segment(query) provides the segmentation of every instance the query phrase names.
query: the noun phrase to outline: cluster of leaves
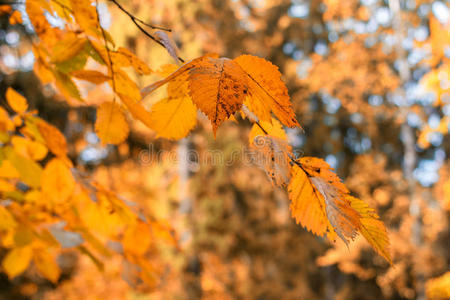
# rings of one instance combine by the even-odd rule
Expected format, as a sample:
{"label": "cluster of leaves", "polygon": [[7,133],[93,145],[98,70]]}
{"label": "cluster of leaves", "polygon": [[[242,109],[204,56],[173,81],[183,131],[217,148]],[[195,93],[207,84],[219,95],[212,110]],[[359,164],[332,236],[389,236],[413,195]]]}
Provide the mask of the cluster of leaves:
{"label": "cluster of leaves", "polygon": [[[179,66],[171,65],[161,71],[166,77],[140,91],[136,82],[131,79],[125,70],[132,68],[137,74],[146,75],[152,72],[146,64],[125,48],[116,49],[111,35],[101,26],[96,1],[83,0],[57,1],[31,0],[26,2],[26,11],[38,38],[33,48],[36,59],[35,72],[44,84],[54,84],[66,99],[83,101],[74,79],[90,82],[95,85],[107,85],[112,89],[111,101],[106,101],[98,107],[95,129],[103,143],[119,144],[127,138],[129,130],[125,111],[165,138],[179,139],[187,135],[196,124],[198,109],[210,119],[214,135],[221,124],[239,114],[254,123],[250,136],[250,144],[261,156],[259,162],[275,185],[286,187],[289,193],[292,214],[299,223],[315,234],[335,240],[338,236],[346,243],[360,233],[364,236],[377,252],[390,262],[389,243],[385,228],[378,215],[361,200],[352,197],[345,186],[324,160],[311,157],[296,158],[287,140],[287,136],[281,125],[299,128],[286,87],[276,66],[259,57],[243,55],[231,60],[213,55],[206,55]],[[3,209],[11,222],[5,226],[5,236],[14,241],[3,245],[13,249],[2,264],[10,276],[15,276],[24,270],[29,264],[17,264],[17,258],[27,254],[30,261],[35,249],[49,249],[61,247],[76,247],[100,264],[94,252],[109,256],[110,250],[105,245],[107,240],[117,241],[120,245],[118,252],[123,253],[126,259],[139,266],[141,279],[148,283],[154,283],[155,266],[149,264],[148,257],[156,252],[153,245],[154,236],[167,236],[164,226],[143,220],[112,192],[80,177],[67,157],[67,147],[63,135],[53,127],[26,110],[26,100],[10,91],[9,104],[18,114],[11,118],[3,112],[2,168],[9,168],[0,174],[8,174],[2,193]],[[154,104],[150,112],[140,103],[141,99],[168,82],[167,97]],[[55,281],[59,273],[56,264],[45,263],[49,269],[39,268],[45,277]],[[64,22],[63,28],[54,27],[47,20],[44,13],[57,14]],[[102,237],[97,239],[94,231],[99,231]],[[37,266],[40,258],[34,258]],[[50,261],[49,253],[44,260]],[[122,105],[117,102],[116,95],[121,101]]]}
{"label": "cluster of leaves", "polygon": [[168,228],[131,209],[126,203],[115,194],[93,181],[85,178],[75,169],[67,155],[68,151],[66,140],[60,131],[37,116],[35,111],[29,111],[26,99],[11,88],[6,93],[7,102],[15,114],[11,116],[0,107],[0,131],[1,137],[0,158],[0,196],[2,200],[0,210],[2,217],[0,223],[2,247],[10,249],[2,262],[2,267],[11,278],[22,273],[32,261],[40,273],[52,282],[57,282],[61,271],[55,261],[55,255],[63,249],[73,248],[90,257],[99,268],[103,268],[102,258],[120,255],[124,257],[124,262],[136,265],[135,271],[139,273],[138,277],[149,285],[156,284],[157,266],[149,262],[149,258],[157,255],[156,240],[172,241]]}

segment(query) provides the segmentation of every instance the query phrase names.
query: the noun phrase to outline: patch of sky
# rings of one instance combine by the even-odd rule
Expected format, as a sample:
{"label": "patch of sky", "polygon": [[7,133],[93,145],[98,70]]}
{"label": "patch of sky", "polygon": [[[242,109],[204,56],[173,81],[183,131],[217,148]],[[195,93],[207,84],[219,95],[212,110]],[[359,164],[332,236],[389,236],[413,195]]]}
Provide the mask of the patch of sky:
{"label": "patch of sky", "polygon": [[415,113],[408,113],[406,121],[407,121],[408,125],[414,128],[418,128],[422,126],[422,121],[420,117]]}
{"label": "patch of sky", "polygon": [[448,21],[450,17],[450,13],[449,8],[447,5],[440,1],[435,1],[432,5],[432,11],[435,16],[442,24],[446,24]]}
{"label": "patch of sky", "polygon": [[301,50],[295,50],[292,55],[292,58],[297,61],[301,60],[304,56],[304,52]]}
{"label": "patch of sky", "polygon": [[306,18],[309,14],[309,3],[294,3],[296,4],[292,4],[288,11],[289,16],[296,18]]}
{"label": "patch of sky", "polygon": [[287,55],[291,55],[295,49],[296,47],[296,45],[292,42],[288,42],[283,45],[283,52]]}
{"label": "patch of sky", "polygon": [[5,38],[5,42],[9,45],[13,47],[17,46],[19,42],[20,38],[20,36],[18,32],[14,30],[11,30],[7,32],[4,38]]}
{"label": "patch of sky", "polygon": [[391,21],[392,15],[390,10],[388,7],[382,6],[384,7],[379,7],[375,12],[375,18],[377,22],[381,25],[385,27],[389,25]]}
{"label": "patch of sky", "polygon": [[336,169],[338,166],[338,160],[336,156],[332,154],[330,154],[326,156],[325,160],[332,168]]}
{"label": "patch of sky", "polygon": [[328,40],[332,43],[336,42],[338,40],[339,36],[337,32],[336,31],[333,31],[329,32],[328,36]]}
{"label": "patch of sky", "polygon": [[322,97],[322,101],[325,105],[325,110],[326,108],[327,113],[331,114],[335,114],[341,106],[341,103],[339,99],[337,98],[331,97],[330,95],[326,94],[325,93]]}
{"label": "patch of sky", "polygon": [[420,17],[422,18],[427,17],[430,11],[430,5],[428,4],[421,4],[418,9],[417,12],[419,16]]}
{"label": "patch of sky", "polygon": [[428,29],[426,26],[418,26],[414,31],[414,37],[417,41],[421,42],[425,41],[428,37],[429,34]]}
{"label": "patch of sky", "polygon": [[360,1],[362,5],[367,6],[371,6],[377,3],[379,1],[377,0],[362,0]]}
{"label": "patch of sky", "polygon": [[315,44],[314,48],[314,52],[316,52],[318,54],[323,56],[327,54],[328,52],[328,48],[325,42],[323,41],[319,41]]}
{"label": "patch of sky", "polygon": [[416,169],[414,170],[413,175],[420,183],[423,186],[428,187],[435,183],[439,178],[438,171],[442,163],[440,163],[437,161],[433,159],[423,159],[421,160],[420,160]]}
{"label": "patch of sky", "polygon": [[24,71],[30,71],[32,70],[34,65],[35,59],[34,55],[32,51],[30,51],[28,52],[20,58],[20,68]]}
{"label": "patch of sky", "polygon": [[434,113],[430,115],[428,119],[428,125],[433,129],[437,129],[439,126],[441,118],[440,117],[437,113]]}
{"label": "patch of sky", "polygon": [[374,94],[376,95],[371,95],[368,97],[368,101],[370,105],[375,106],[380,106],[383,102],[383,98],[379,95]]}
{"label": "patch of sky", "polygon": [[309,69],[311,68],[313,63],[312,63],[311,59],[307,58],[306,58],[299,63],[296,69],[297,74],[301,80],[307,77]]}

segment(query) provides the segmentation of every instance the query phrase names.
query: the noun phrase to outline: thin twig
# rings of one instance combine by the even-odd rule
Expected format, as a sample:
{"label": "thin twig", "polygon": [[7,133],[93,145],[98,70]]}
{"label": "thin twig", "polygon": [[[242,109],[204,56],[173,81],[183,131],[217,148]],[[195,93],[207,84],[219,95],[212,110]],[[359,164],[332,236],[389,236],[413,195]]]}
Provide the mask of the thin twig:
{"label": "thin twig", "polygon": [[113,102],[115,102],[116,87],[115,82],[115,78],[114,74],[113,63],[111,57],[110,50],[107,43],[107,39],[106,34],[103,28],[100,23],[100,19],[98,11],[98,0],[96,0],[96,15],[99,26],[103,37],[105,49],[106,49],[107,55],[109,62],[109,66],[111,74],[112,85],[113,91]]}
{"label": "thin twig", "polygon": [[[311,177],[309,173],[305,170],[300,162],[299,162],[294,158],[290,155],[288,153],[288,156],[292,162],[292,163],[297,165],[299,167],[306,173],[308,177]],[[268,131],[264,129],[264,128],[258,121],[254,121],[255,124],[262,130],[265,135],[269,135]]]}
{"label": "thin twig", "polygon": [[[138,23],[140,23],[153,29],[157,29],[164,30],[170,32],[172,31],[169,29],[163,28],[146,23],[143,21],[139,19],[134,16],[120,5],[116,0],[108,0],[115,4],[118,8],[126,14],[141,32],[158,44],[166,49],[167,49],[165,45],[158,39],[151,34],[146,30]],[[177,59],[182,63],[186,61],[177,55]]]}
{"label": "thin twig", "polygon": [[112,2],[116,5],[116,6],[126,14],[132,19],[148,27],[153,29],[157,29],[170,32],[173,30],[166,28],[162,27],[153,25],[145,22],[142,20],[138,18],[133,15],[119,4],[116,0],[108,0]]}

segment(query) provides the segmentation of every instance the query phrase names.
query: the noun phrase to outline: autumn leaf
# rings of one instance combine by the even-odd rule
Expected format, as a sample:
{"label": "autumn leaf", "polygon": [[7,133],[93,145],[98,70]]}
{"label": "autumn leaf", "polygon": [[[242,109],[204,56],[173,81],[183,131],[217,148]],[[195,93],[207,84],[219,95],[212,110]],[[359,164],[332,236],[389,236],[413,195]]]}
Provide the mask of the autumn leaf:
{"label": "autumn leaf", "polygon": [[325,210],[325,200],[317,192],[310,180],[310,176],[298,165],[294,164],[292,167],[292,176],[288,188],[289,198],[291,202],[290,207],[292,215],[296,220],[299,223],[308,230],[319,236],[324,236],[326,233],[329,240],[334,240],[335,236],[334,230],[327,218]]}
{"label": "autumn leaf", "polygon": [[23,113],[28,109],[28,105],[26,99],[16,91],[9,87],[6,92],[6,98],[9,106],[17,113]]}
{"label": "autumn leaf", "polygon": [[4,148],[4,153],[7,159],[19,174],[20,178],[23,182],[31,187],[39,187],[42,173],[42,169],[40,165],[34,161],[26,157],[19,154],[9,147]]}
{"label": "autumn leaf", "polygon": [[64,161],[58,158],[55,158],[48,162],[44,169],[42,176],[42,192],[49,197],[50,200],[54,203],[62,203],[68,200],[72,193],[75,187],[75,181],[69,168]]}
{"label": "autumn leaf", "polygon": [[220,124],[227,120],[230,116],[240,109],[247,93],[247,80],[244,73],[240,67],[236,65],[230,60],[226,58],[218,58],[206,57],[189,70],[189,89],[192,100],[197,107],[208,116],[212,123],[214,134],[215,134]]}
{"label": "autumn leaf", "polygon": [[276,66],[262,58],[249,55],[242,55],[232,60],[236,63],[244,70],[248,78],[249,91],[247,101],[249,109],[257,115],[262,121],[270,122],[270,112],[272,111],[283,124],[289,127],[293,127],[300,126],[296,119],[288,93],[287,89],[284,83],[281,79],[281,75]]}
{"label": "autumn leaf", "polygon": [[54,126],[42,120],[37,120],[35,123],[41,136],[44,139],[45,143],[49,150],[57,156],[65,156],[68,150],[67,147],[67,143],[65,138],[63,134]]}
{"label": "autumn leaf", "polygon": [[274,118],[272,118],[271,122],[261,121],[257,124],[253,124],[252,128],[249,134],[249,145],[253,144],[256,137],[265,135],[267,134],[263,131],[266,131],[268,135],[287,141],[287,136],[285,131],[284,131],[282,126],[278,120]]}
{"label": "autumn leaf", "polygon": [[392,264],[392,260],[390,254],[389,248],[389,244],[390,244],[386,229],[383,223],[374,209],[370,208],[365,202],[357,198],[350,196],[346,197],[350,200],[352,208],[356,210],[360,215],[360,219],[361,223],[360,232],[372,246],[377,253],[385,258],[389,262]]}
{"label": "autumn leaf", "polygon": [[252,149],[256,150],[255,164],[264,169],[267,175],[271,180],[272,184],[280,186],[286,185],[289,181],[290,177],[290,160],[289,156],[292,150],[286,141],[277,137],[266,135],[260,135],[255,137],[252,144]]}
{"label": "autumn leaf", "polygon": [[71,72],[70,75],[78,79],[84,80],[95,84],[100,84],[109,80],[110,80],[110,77],[98,71],[92,70],[78,70]]}
{"label": "autumn leaf", "polygon": [[150,114],[150,128],[156,131],[158,136],[170,139],[181,139],[187,135],[197,123],[197,109],[194,105],[189,97],[182,97],[173,99],[169,98],[163,99],[153,105]]}
{"label": "autumn leaf", "polygon": [[35,249],[33,252],[33,260],[38,270],[41,275],[49,280],[54,283],[56,283],[59,277],[61,272],[59,267],[54,258],[50,253],[48,249],[43,248],[41,249]]}
{"label": "autumn leaf", "polygon": [[97,111],[97,117],[95,125],[95,130],[101,141],[105,144],[118,144],[122,142],[127,138],[129,131],[129,127],[124,114],[121,108],[117,103],[109,102],[105,102],[101,104]]}
{"label": "autumn leaf", "polygon": [[9,278],[13,278],[20,274],[26,270],[31,261],[32,255],[32,250],[31,246],[27,246],[23,247],[17,247],[9,251],[4,258],[2,262],[2,266],[4,270],[9,277]]}

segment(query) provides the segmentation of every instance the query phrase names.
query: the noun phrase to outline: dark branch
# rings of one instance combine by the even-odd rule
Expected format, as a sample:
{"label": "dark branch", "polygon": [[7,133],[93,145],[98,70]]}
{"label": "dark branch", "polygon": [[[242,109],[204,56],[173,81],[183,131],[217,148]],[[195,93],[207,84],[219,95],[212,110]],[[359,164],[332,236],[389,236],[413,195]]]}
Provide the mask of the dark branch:
{"label": "dark branch", "polygon": [[[171,32],[171,29],[164,28],[157,26],[152,25],[145,22],[138,18],[133,15],[119,4],[116,0],[108,0],[111,2],[115,4],[120,10],[126,14],[141,32],[158,44],[166,49],[165,45],[158,39],[155,37],[142,27],[142,25],[146,26],[152,29],[157,29],[166,31]],[[182,63],[186,62],[181,57],[177,56],[178,60]]]}

